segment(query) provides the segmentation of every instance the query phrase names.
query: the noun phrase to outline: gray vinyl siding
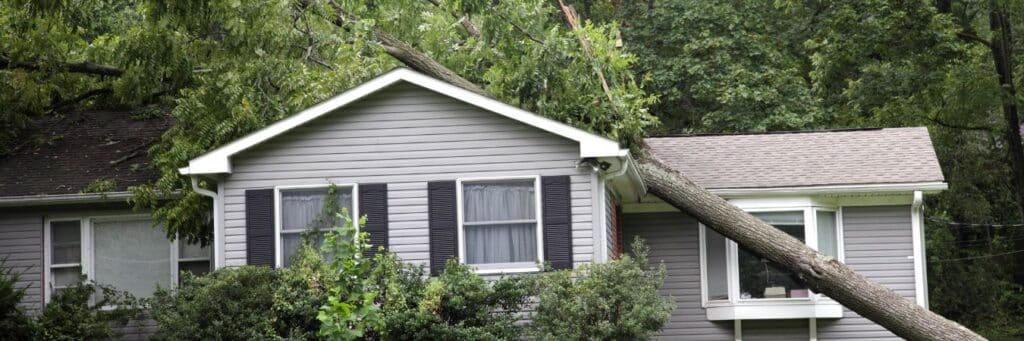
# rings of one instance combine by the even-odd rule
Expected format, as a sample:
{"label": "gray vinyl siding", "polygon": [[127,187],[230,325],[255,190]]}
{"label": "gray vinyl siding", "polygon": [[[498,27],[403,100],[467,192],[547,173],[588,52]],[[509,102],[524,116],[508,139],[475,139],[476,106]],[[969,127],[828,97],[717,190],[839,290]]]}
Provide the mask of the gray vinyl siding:
{"label": "gray vinyl siding", "polygon": [[22,303],[25,308],[34,312],[42,308],[43,304],[43,294],[42,289],[43,277],[43,219],[42,215],[22,214],[0,214],[0,259],[6,258],[6,265],[21,275],[17,284],[18,288],[26,288],[26,293]]}
{"label": "gray vinyl siding", "polygon": [[662,290],[663,294],[672,296],[676,300],[677,307],[671,314],[670,320],[659,333],[661,339],[698,340],[734,340],[734,327],[732,321],[712,322],[707,320],[705,310],[701,306],[701,295],[699,251],[699,231],[697,221],[683,213],[673,212],[660,212],[656,213],[631,213],[623,215],[624,239],[630,242],[637,236],[645,240],[650,249],[649,260],[652,264],[664,263],[667,271],[667,276]]}
{"label": "gray vinyl siding", "polygon": [[[854,270],[876,281],[893,289],[908,299],[914,300],[915,295],[913,259],[909,258],[913,253],[913,243],[911,225],[911,210],[909,206],[876,206],[872,207],[844,207],[842,212],[845,249],[845,262]],[[901,340],[883,328],[849,310],[844,310],[844,318],[832,320],[818,320],[817,329],[820,340]]]}
{"label": "gray vinyl siding", "polygon": [[779,341],[808,340],[810,336],[809,324],[809,320],[803,319],[795,319],[793,320],[750,320],[742,321],[741,325],[743,341]]}
{"label": "gray vinyl siding", "polygon": [[427,208],[427,182],[472,177],[570,175],[571,179],[573,256],[576,264],[594,260],[595,222],[596,176],[586,167],[578,167],[579,155],[578,143],[418,87],[403,83],[390,87],[270,140],[233,158],[233,172],[223,180],[225,219],[225,264],[231,266],[245,264],[245,190],[293,185],[367,183],[387,182],[389,190],[389,246],[402,260],[427,266],[429,255]]}

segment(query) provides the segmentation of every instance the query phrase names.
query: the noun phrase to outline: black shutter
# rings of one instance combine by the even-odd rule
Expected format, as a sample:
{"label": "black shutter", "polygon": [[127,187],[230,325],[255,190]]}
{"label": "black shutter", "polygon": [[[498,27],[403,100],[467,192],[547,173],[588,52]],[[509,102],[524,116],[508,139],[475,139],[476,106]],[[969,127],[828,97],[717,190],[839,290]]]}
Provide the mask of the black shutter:
{"label": "black shutter", "polygon": [[457,218],[456,185],[455,181],[428,182],[428,211],[430,247],[430,271],[432,275],[437,275],[443,272],[446,263],[449,259],[458,257],[457,248]]}
{"label": "black shutter", "polygon": [[274,189],[262,189],[258,190],[245,190],[246,219],[246,247],[247,265],[267,265],[273,267],[275,264],[274,229],[275,214],[274,209]]}
{"label": "black shutter", "polygon": [[380,247],[388,248],[388,197],[387,184],[383,183],[378,184],[360,184],[358,189],[359,199],[359,214],[367,216],[366,223],[362,227],[362,231],[369,233],[369,242],[371,249],[366,252],[364,256],[373,257],[377,252]]}
{"label": "black shutter", "polygon": [[572,247],[572,224],[570,189],[570,176],[546,176],[541,179],[543,226],[543,242],[545,259],[555,269],[569,269],[573,268]]}

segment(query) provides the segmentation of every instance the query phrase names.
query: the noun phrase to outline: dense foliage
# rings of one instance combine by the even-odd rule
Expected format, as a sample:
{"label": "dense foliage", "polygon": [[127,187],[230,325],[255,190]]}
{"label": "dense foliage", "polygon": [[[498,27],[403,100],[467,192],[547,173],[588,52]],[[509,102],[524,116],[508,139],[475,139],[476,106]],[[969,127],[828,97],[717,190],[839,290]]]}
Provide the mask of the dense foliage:
{"label": "dense foliage", "polygon": [[113,327],[127,323],[131,320],[141,318],[138,302],[129,294],[105,285],[96,284],[86,280],[57,292],[43,310],[31,316],[21,304],[26,288],[19,288],[17,283],[20,276],[13,268],[6,265],[6,259],[0,259],[0,334],[4,339],[19,340],[93,340],[110,339],[116,335]]}
{"label": "dense foliage", "polygon": [[626,255],[612,262],[581,266],[573,270],[548,273],[539,277],[537,303],[532,316],[531,338],[549,340],[639,340],[648,339],[668,321],[669,315],[676,305],[671,298],[660,295],[658,291],[664,282],[665,267],[653,268],[648,264],[646,245],[639,238],[632,243],[632,256]]}

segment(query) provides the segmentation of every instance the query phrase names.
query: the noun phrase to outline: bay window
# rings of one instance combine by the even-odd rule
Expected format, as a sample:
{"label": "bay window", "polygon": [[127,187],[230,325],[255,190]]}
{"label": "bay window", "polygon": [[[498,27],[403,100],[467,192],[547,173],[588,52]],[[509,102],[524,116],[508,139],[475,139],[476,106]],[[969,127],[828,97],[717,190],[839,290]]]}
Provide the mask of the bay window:
{"label": "bay window", "polygon": [[[325,214],[325,206],[330,190],[328,186],[319,185],[315,187],[284,187],[278,188],[278,232],[277,236],[278,254],[277,266],[286,266],[290,265],[292,257],[301,245],[304,232],[309,231],[316,247],[321,246],[325,235],[335,227],[345,223],[338,217]],[[355,195],[356,190],[354,185],[336,186],[335,204],[344,209],[353,220],[357,220],[356,204]]]}
{"label": "bay window", "polygon": [[460,181],[460,231],[460,259],[484,272],[498,272],[535,270],[537,262],[541,259],[541,240],[539,222],[539,177],[493,180],[476,180]]}
{"label": "bay window", "polygon": [[[709,310],[709,316],[742,316],[746,318],[762,318],[744,311],[730,310],[724,313],[711,310],[717,307],[756,306],[763,310],[765,305],[773,302],[792,305],[801,302],[813,304],[824,298],[811,292],[807,284],[795,273],[772,261],[761,257],[702,225],[701,230],[701,247],[702,285],[705,305]],[[835,258],[840,258],[841,253],[839,214],[834,209],[809,206],[767,210],[749,210],[751,214],[812,248]],[[805,309],[809,317],[816,317],[814,309]],[[842,311],[831,309],[828,314]]]}
{"label": "bay window", "polygon": [[176,286],[180,270],[198,274],[209,272],[211,255],[209,247],[168,240],[163,230],[153,226],[152,220],[147,216],[128,215],[107,217],[81,217],[49,220],[44,238],[47,245],[47,299],[64,288],[74,285],[84,276],[95,282],[110,285],[140,298],[151,297],[157,287],[170,288]]}

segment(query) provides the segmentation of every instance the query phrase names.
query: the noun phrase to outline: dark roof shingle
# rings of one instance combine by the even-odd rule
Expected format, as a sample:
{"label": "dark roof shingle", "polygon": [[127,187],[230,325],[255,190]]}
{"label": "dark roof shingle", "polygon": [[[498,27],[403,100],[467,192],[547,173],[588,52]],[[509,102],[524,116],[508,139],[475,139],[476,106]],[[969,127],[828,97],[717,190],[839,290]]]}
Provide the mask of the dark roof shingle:
{"label": "dark roof shingle", "polygon": [[147,152],[149,147],[158,140],[171,124],[171,119],[164,116],[142,119],[132,118],[133,112],[121,111],[85,111],[59,116],[45,117],[36,122],[36,129],[22,135],[25,140],[36,138],[37,142],[24,142],[10,154],[0,156],[0,197],[68,194],[79,193],[96,180],[113,180],[115,185],[114,191],[125,191],[128,187],[155,180],[159,173],[151,167]]}
{"label": "dark roof shingle", "polygon": [[719,135],[649,138],[645,140],[657,157],[698,184],[709,189],[761,188],[932,182],[940,182],[944,179],[926,127],[860,130],[728,135]]}

